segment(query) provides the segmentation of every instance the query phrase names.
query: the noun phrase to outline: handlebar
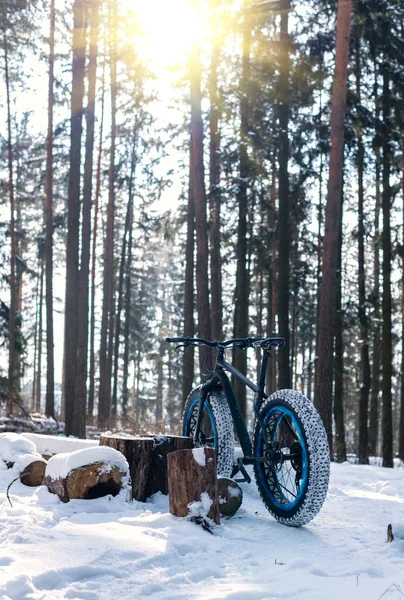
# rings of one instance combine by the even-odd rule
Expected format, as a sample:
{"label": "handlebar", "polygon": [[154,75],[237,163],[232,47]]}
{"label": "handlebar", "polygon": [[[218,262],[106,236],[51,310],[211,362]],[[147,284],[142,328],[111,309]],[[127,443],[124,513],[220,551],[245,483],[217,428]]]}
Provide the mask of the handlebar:
{"label": "handlebar", "polygon": [[222,341],[217,340],[213,341],[200,338],[180,337],[176,337],[174,338],[166,338],[166,342],[183,344],[184,347],[202,345],[215,348],[224,348],[233,345],[242,349],[246,349],[255,345],[259,345],[264,349],[268,349],[272,347],[280,348],[285,346],[285,339],[280,337],[266,338],[238,338]]}

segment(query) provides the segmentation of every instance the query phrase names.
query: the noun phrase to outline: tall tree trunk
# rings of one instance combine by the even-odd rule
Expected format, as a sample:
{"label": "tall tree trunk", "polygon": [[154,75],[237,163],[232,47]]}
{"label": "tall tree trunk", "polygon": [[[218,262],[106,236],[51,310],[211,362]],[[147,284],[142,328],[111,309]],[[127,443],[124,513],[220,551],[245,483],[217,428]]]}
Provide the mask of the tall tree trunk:
{"label": "tall tree trunk", "polygon": [[43,299],[44,295],[43,291],[44,285],[44,258],[41,250],[40,269],[40,280],[39,303],[39,313],[38,336],[38,348],[37,352],[38,356],[37,361],[37,368],[36,391],[36,399],[35,412],[41,413],[41,400],[42,378],[42,356],[43,334]]}
{"label": "tall tree trunk", "polygon": [[[271,188],[271,205],[269,209],[269,225],[271,233],[271,259],[269,264],[268,281],[268,311],[267,334],[269,337],[275,334],[275,320],[277,309],[277,245],[276,222],[276,168],[275,155],[273,153],[271,169],[272,173]],[[266,387],[266,394],[272,394],[277,388],[276,381],[276,372],[277,362],[275,356],[268,361]]]}
{"label": "tall tree trunk", "polygon": [[289,150],[288,130],[289,118],[289,83],[290,63],[289,52],[290,42],[288,32],[288,13],[290,9],[290,4],[288,0],[281,15],[281,57],[279,81],[280,100],[279,111],[279,249],[278,272],[278,311],[279,333],[285,340],[286,344],[284,349],[279,352],[278,359],[278,384],[281,389],[291,388],[289,319],[289,280],[290,240],[289,205],[289,176],[288,172]]}
{"label": "tall tree trunk", "polygon": [[[371,376],[369,358],[369,331],[366,307],[365,262],[365,257],[364,240],[365,236],[364,219],[364,187],[363,183],[364,165],[364,148],[362,136],[362,123],[359,122],[358,129],[357,167],[358,179],[358,269],[359,315],[361,338],[361,374],[360,389],[359,412],[359,444],[358,455],[360,464],[368,464],[368,416],[369,394],[371,382]],[[360,33],[359,28],[356,33],[355,64],[356,88],[357,101],[360,107],[361,99],[361,72],[360,49]]]}
{"label": "tall tree trunk", "polygon": [[92,240],[91,275],[91,279],[90,338],[90,353],[89,376],[88,411],[89,418],[93,418],[95,391],[95,281],[96,267],[97,245],[98,222],[99,204],[101,185],[101,164],[103,145],[104,106],[105,88],[105,73],[103,69],[102,84],[101,117],[99,136],[99,142],[96,177],[96,184],[94,204],[94,214]]}
{"label": "tall tree trunk", "polygon": [[104,268],[103,299],[100,352],[100,380],[98,420],[100,428],[106,426],[109,420],[111,412],[111,389],[112,367],[113,317],[114,308],[113,303],[113,259],[114,237],[115,203],[115,159],[116,137],[116,73],[117,65],[116,44],[117,4],[114,0],[111,12],[111,27],[110,62],[111,84],[111,142],[109,176],[109,196],[107,210],[107,221],[104,248]]}
{"label": "tall tree trunk", "polygon": [[393,467],[393,434],[392,411],[392,313],[391,282],[391,264],[392,260],[391,239],[390,209],[391,201],[390,174],[392,155],[391,143],[389,137],[391,133],[390,118],[391,104],[388,67],[384,56],[383,71],[382,111],[384,128],[382,145],[383,151],[382,179],[383,183],[382,203],[383,219],[382,245],[383,249],[382,271],[383,275],[383,289],[382,312],[383,317],[382,334],[382,372],[383,376],[382,387],[382,454],[384,467]]}
{"label": "tall tree trunk", "polygon": [[[201,104],[201,74],[200,49],[196,44],[190,57],[191,111],[191,160],[193,197],[194,203],[197,252],[196,271],[196,279],[197,295],[196,299],[198,319],[198,331],[200,338],[211,339],[211,325],[209,295],[208,268],[208,259],[209,255],[208,248],[206,193],[204,179],[203,148],[203,126]],[[209,348],[202,346],[199,349],[200,370],[203,377],[212,369],[212,355]],[[196,4],[199,10],[199,0],[196,0]]]}
{"label": "tall tree trunk", "polygon": [[[375,133],[378,140],[375,149],[375,205],[373,254],[374,258],[374,273],[373,300],[374,304],[373,319],[373,345],[370,408],[369,428],[368,432],[369,450],[370,455],[374,456],[377,455],[377,447],[379,423],[379,403],[380,381],[381,345],[380,308],[380,260],[379,256],[380,246],[380,214],[381,200],[380,177],[380,149],[379,142],[380,134],[379,127],[377,126]],[[377,78],[378,72],[376,60],[375,63],[374,89],[376,125],[379,121],[380,115],[380,107]]]}
{"label": "tall tree trunk", "polygon": [[47,376],[45,412],[46,416],[51,417],[55,417],[54,401],[54,345],[53,322],[53,117],[54,95],[54,66],[55,44],[55,0],[51,0],[50,11],[49,65],[48,102],[48,127],[46,143],[46,163],[45,186],[45,252],[46,274],[46,335],[47,357]]}
{"label": "tall tree trunk", "polygon": [[[334,391],[334,409],[335,431],[335,451],[337,463],[346,461],[346,452],[345,429],[344,415],[343,394],[343,372],[344,368],[343,359],[344,350],[343,345],[343,329],[342,296],[342,212],[341,215],[338,238],[338,255],[336,297],[335,344],[334,371],[335,384]],[[341,204],[343,195],[341,193]]]}
{"label": "tall tree trunk", "polygon": [[[194,237],[195,223],[192,175],[192,164],[190,164],[187,216],[186,260],[185,271],[184,306],[184,336],[193,337],[195,333],[194,310]],[[183,407],[192,388],[194,373],[194,348],[190,346],[184,349],[183,358],[182,402]]]}
{"label": "tall tree trunk", "polygon": [[315,379],[315,402],[325,426],[332,456],[332,401],[333,367],[333,349],[335,318],[337,268],[338,258],[338,235],[341,218],[341,202],[342,178],[344,155],[344,128],[346,105],[347,77],[347,68],[349,53],[349,47],[351,12],[351,0],[339,0],[338,7],[336,51],[331,120],[331,140],[330,167],[325,222],[325,229],[322,271],[322,277],[319,296],[319,321],[317,360]]}
{"label": "tall tree trunk", "polygon": [[[249,288],[249,273],[247,263],[247,219],[248,199],[247,195],[248,181],[251,176],[251,166],[248,154],[249,112],[249,103],[250,57],[251,35],[250,26],[244,21],[242,68],[240,87],[240,133],[239,156],[239,179],[237,196],[238,204],[238,224],[236,254],[237,258],[234,321],[234,328],[233,333],[235,338],[243,338],[248,337],[248,310]],[[242,414],[246,419],[246,386],[234,377],[232,382],[237,400]],[[234,347],[233,360],[234,367],[245,375],[247,371],[247,352]]]}
{"label": "tall tree trunk", "polygon": [[211,272],[211,331],[213,339],[222,339],[222,288],[221,265],[220,202],[220,162],[219,158],[220,146],[220,133],[219,129],[220,109],[217,75],[220,48],[217,39],[218,33],[214,27],[213,35],[214,39],[212,46],[209,80],[210,110],[210,189],[209,193],[210,213],[210,250]]}
{"label": "tall tree trunk", "polygon": [[404,142],[401,146],[402,150],[402,159],[401,163],[402,173],[401,187],[402,195],[402,252],[403,250],[402,258],[401,291],[401,338],[402,344],[401,359],[400,404],[400,415],[399,438],[398,442],[399,444],[399,449],[398,454],[400,459],[404,462]]}
{"label": "tall tree trunk", "polygon": [[65,431],[67,435],[85,436],[81,422],[76,421],[76,387],[77,365],[78,321],[79,254],[80,189],[81,146],[85,65],[85,45],[82,41],[85,37],[85,4],[83,0],[75,0],[73,7],[74,18],[73,41],[73,63],[72,67],[73,77],[71,100],[71,129],[70,162],[68,189],[67,216],[68,222],[66,260],[65,330],[65,376],[64,380],[65,400]]}
{"label": "tall tree trunk", "polygon": [[8,61],[8,42],[6,33],[4,32],[3,40],[4,46],[5,79],[6,89],[7,119],[7,139],[8,161],[8,185],[10,209],[10,222],[9,229],[11,245],[10,276],[10,295],[9,318],[8,328],[9,332],[9,361],[8,376],[7,407],[6,412],[7,416],[11,416],[13,412],[13,408],[15,388],[15,346],[16,330],[15,326],[16,316],[16,267],[17,245],[15,230],[15,202],[13,176],[13,160],[11,130],[11,113],[10,90],[9,68]]}
{"label": "tall tree trunk", "polygon": [[90,261],[92,192],[95,109],[96,76],[98,47],[99,0],[92,0],[90,6],[90,33],[88,73],[88,97],[86,113],[86,130],[82,214],[81,255],[79,276],[78,305],[79,309],[78,316],[77,365],[76,415],[77,425],[82,433],[80,437],[85,437],[87,389],[88,342],[89,316],[89,283]]}

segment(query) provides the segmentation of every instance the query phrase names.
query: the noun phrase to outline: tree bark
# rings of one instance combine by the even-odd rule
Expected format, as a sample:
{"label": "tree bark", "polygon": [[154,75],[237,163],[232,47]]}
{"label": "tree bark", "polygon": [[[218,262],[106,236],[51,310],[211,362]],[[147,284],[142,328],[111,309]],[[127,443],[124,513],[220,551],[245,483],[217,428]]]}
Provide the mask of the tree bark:
{"label": "tree bark", "polygon": [[401,163],[402,173],[401,185],[402,197],[402,229],[403,235],[402,242],[403,246],[402,263],[401,286],[401,338],[402,342],[401,359],[400,400],[400,414],[399,437],[398,443],[399,447],[398,454],[400,459],[404,462],[404,143],[402,143],[402,159]]}
{"label": "tree bark", "polygon": [[42,356],[43,334],[43,303],[44,273],[44,261],[42,251],[40,250],[41,254],[40,265],[40,280],[39,303],[39,312],[38,335],[37,362],[36,396],[35,412],[41,413],[41,391],[42,363]]}
{"label": "tree bark", "polygon": [[[192,169],[192,162],[190,165],[187,216],[186,260],[185,273],[184,304],[184,336],[193,337],[195,333],[194,310],[194,246],[195,216],[193,196]],[[194,373],[194,347],[190,346],[184,349],[183,358],[182,405],[183,407],[192,388]]]}
{"label": "tree bark", "polygon": [[10,210],[10,220],[9,229],[11,246],[10,275],[10,299],[8,328],[9,350],[8,380],[7,393],[7,405],[6,412],[7,416],[12,416],[15,390],[15,351],[16,331],[15,327],[17,294],[16,285],[16,269],[17,243],[15,229],[15,203],[13,173],[13,158],[11,128],[11,112],[10,89],[9,67],[8,58],[8,39],[5,31],[3,36],[4,50],[5,77],[6,91],[7,119],[7,142],[8,164],[8,186]]}
{"label": "tree bark", "polygon": [[[206,193],[204,179],[203,146],[203,126],[201,104],[201,73],[200,50],[196,43],[190,58],[191,112],[191,154],[192,184],[194,205],[197,252],[196,271],[198,330],[199,336],[206,339],[211,339],[211,325],[209,295],[208,266],[209,255],[208,248]],[[201,345],[199,352],[200,370],[203,377],[212,370],[212,355],[209,348]],[[199,0],[195,1],[199,10]]]}
{"label": "tree bark", "polygon": [[381,201],[380,178],[380,133],[378,124],[380,117],[380,113],[377,78],[378,72],[376,60],[375,62],[374,89],[376,126],[375,131],[376,142],[375,147],[375,188],[374,242],[373,247],[374,272],[373,301],[374,305],[373,318],[373,353],[371,385],[370,411],[368,437],[369,443],[369,453],[373,456],[377,456],[377,449],[379,422],[379,403],[380,381],[381,345],[380,308],[380,260],[379,256],[380,246],[380,213]]}
{"label": "tree bark", "polygon": [[86,130],[82,214],[81,253],[79,276],[78,301],[78,322],[76,396],[76,405],[75,409],[77,425],[81,432],[81,437],[85,437],[86,423],[87,383],[88,351],[89,315],[89,285],[90,263],[92,193],[95,110],[96,76],[98,48],[99,6],[99,0],[92,0],[90,6],[90,33],[88,73],[88,98],[86,112]]}
{"label": "tree bark", "polygon": [[289,302],[290,298],[289,281],[290,242],[289,203],[289,175],[288,171],[289,151],[288,129],[289,119],[289,89],[290,61],[289,52],[290,42],[288,32],[288,13],[291,3],[287,1],[281,15],[281,30],[280,34],[281,46],[279,85],[280,96],[279,115],[279,249],[277,290],[278,300],[277,304],[278,312],[279,335],[285,339],[285,348],[278,355],[278,385],[280,389],[291,388],[290,349],[289,320]]}
{"label": "tree bark", "polygon": [[[361,370],[359,412],[359,441],[358,456],[360,464],[369,464],[368,439],[368,415],[369,395],[371,383],[371,375],[369,357],[369,334],[368,319],[366,307],[365,262],[365,251],[364,244],[365,238],[364,215],[364,187],[363,183],[364,165],[364,148],[362,132],[362,122],[358,123],[358,131],[357,166],[358,180],[358,284],[359,314],[361,341]],[[356,89],[357,101],[360,108],[361,101],[361,71],[360,48],[360,31],[358,27],[356,32],[355,65]]]}
{"label": "tree bark", "polygon": [[54,402],[54,345],[53,322],[53,121],[54,89],[55,19],[55,0],[51,0],[50,9],[49,66],[48,95],[48,127],[46,143],[46,163],[45,186],[45,251],[46,273],[46,313],[47,377],[45,413],[47,417],[55,417]]}
{"label": "tree bark", "polygon": [[65,324],[65,366],[64,383],[65,405],[65,431],[67,435],[86,436],[81,422],[76,421],[76,387],[77,365],[78,321],[79,254],[80,191],[81,146],[85,65],[85,44],[83,44],[85,23],[85,4],[83,0],[74,0],[73,59],[72,69],[73,77],[71,99],[71,118],[70,163],[68,189],[67,216],[68,223],[67,232],[66,267]]}
{"label": "tree bark", "polygon": [[220,148],[220,135],[219,126],[220,112],[217,73],[218,68],[220,47],[217,40],[218,34],[217,28],[213,27],[213,36],[214,40],[212,46],[209,79],[210,113],[209,125],[210,129],[210,146],[209,150],[210,166],[210,189],[209,193],[210,213],[210,253],[211,275],[211,321],[212,339],[222,340],[222,288],[221,265],[220,203],[220,162],[219,158]]}
{"label": "tree bark", "polygon": [[332,457],[332,407],[333,349],[335,318],[336,288],[338,253],[338,235],[341,217],[341,202],[342,178],[344,155],[344,128],[346,105],[347,79],[347,68],[349,53],[350,23],[351,17],[351,0],[339,0],[338,7],[335,71],[332,102],[331,125],[331,142],[330,167],[325,222],[325,230],[323,254],[322,277],[319,296],[319,310],[318,355],[315,378],[315,403],[325,426]]}
{"label": "tree bark", "polygon": [[[337,287],[336,292],[337,296],[336,301],[335,343],[334,372],[335,387],[334,388],[334,409],[335,431],[335,450],[337,462],[345,462],[347,458],[346,453],[345,428],[343,396],[344,388],[343,381],[344,363],[343,358],[344,354],[343,341],[343,329],[342,296],[342,214],[339,228],[338,245]],[[343,195],[341,193],[341,203]]]}
{"label": "tree bark", "polygon": [[[382,243],[383,247],[383,259],[382,263],[383,285],[382,313],[383,317],[382,332],[382,373],[383,377],[382,386],[382,454],[384,467],[393,467],[393,434],[392,411],[392,311],[391,284],[391,264],[392,260],[391,239],[390,209],[391,199],[390,174],[392,155],[391,143],[389,137],[391,133],[390,118],[391,105],[389,73],[387,63],[383,63],[383,80],[382,111],[384,128],[382,145],[383,153],[382,179],[383,183],[382,203],[383,221]],[[384,56],[384,61],[388,60]]]}
{"label": "tree bark", "polygon": [[103,70],[102,83],[101,118],[99,136],[99,142],[96,177],[96,184],[94,204],[94,214],[92,240],[91,277],[91,306],[90,329],[90,354],[89,377],[88,412],[88,417],[93,418],[95,391],[95,284],[96,262],[98,223],[99,203],[101,187],[101,164],[103,144],[104,105],[105,89],[105,74]]}
{"label": "tree bark", "polygon": [[[237,259],[236,282],[234,304],[234,338],[243,338],[248,337],[248,326],[249,273],[247,263],[247,229],[248,189],[251,176],[251,164],[248,156],[249,104],[250,58],[251,34],[249,24],[244,20],[242,67],[240,86],[240,133],[239,156],[239,178],[237,195],[238,207],[238,222],[236,255]],[[232,381],[234,390],[242,415],[246,419],[246,386],[233,376]],[[234,347],[233,352],[233,363],[235,368],[246,376],[247,370],[247,352]]]}
{"label": "tree bark", "polygon": [[111,141],[109,175],[109,194],[107,210],[107,221],[104,248],[104,271],[101,337],[100,354],[100,378],[98,424],[101,428],[107,425],[111,415],[111,389],[112,367],[113,319],[114,308],[113,303],[113,261],[114,239],[115,203],[115,160],[116,138],[116,101],[117,63],[116,44],[117,4],[114,0],[111,12],[110,70],[111,74]]}

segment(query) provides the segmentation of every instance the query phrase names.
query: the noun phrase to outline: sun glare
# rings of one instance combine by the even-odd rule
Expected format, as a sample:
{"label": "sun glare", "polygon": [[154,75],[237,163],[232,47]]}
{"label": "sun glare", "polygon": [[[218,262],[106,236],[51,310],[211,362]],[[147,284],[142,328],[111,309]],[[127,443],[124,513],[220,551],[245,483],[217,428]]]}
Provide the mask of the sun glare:
{"label": "sun glare", "polygon": [[176,63],[183,64],[193,46],[204,33],[205,21],[198,13],[189,0],[138,0],[130,5],[135,12],[142,32],[141,36],[142,44],[149,57],[153,62],[167,67]]}

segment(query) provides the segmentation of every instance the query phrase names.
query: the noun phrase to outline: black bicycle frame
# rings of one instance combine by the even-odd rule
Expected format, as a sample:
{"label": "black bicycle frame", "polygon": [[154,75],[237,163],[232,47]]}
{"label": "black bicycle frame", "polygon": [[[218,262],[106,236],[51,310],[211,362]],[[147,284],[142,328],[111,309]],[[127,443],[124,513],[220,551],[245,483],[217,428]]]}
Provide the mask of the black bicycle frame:
{"label": "black bicycle frame", "polygon": [[206,381],[202,387],[198,410],[197,422],[194,434],[194,440],[198,440],[202,420],[203,408],[207,395],[210,390],[218,388],[218,382],[223,390],[229,406],[238,437],[244,456],[243,462],[247,463],[256,461],[252,455],[252,446],[245,422],[240,410],[232,385],[225,371],[228,371],[248,387],[255,393],[254,404],[254,411],[257,417],[259,416],[259,408],[263,400],[268,397],[264,390],[268,359],[270,355],[267,350],[263,350],[263,356],[258,386],[253,383],[239,371],[224,359],[224,348],[219,348],[214,372],[211,378]]}

